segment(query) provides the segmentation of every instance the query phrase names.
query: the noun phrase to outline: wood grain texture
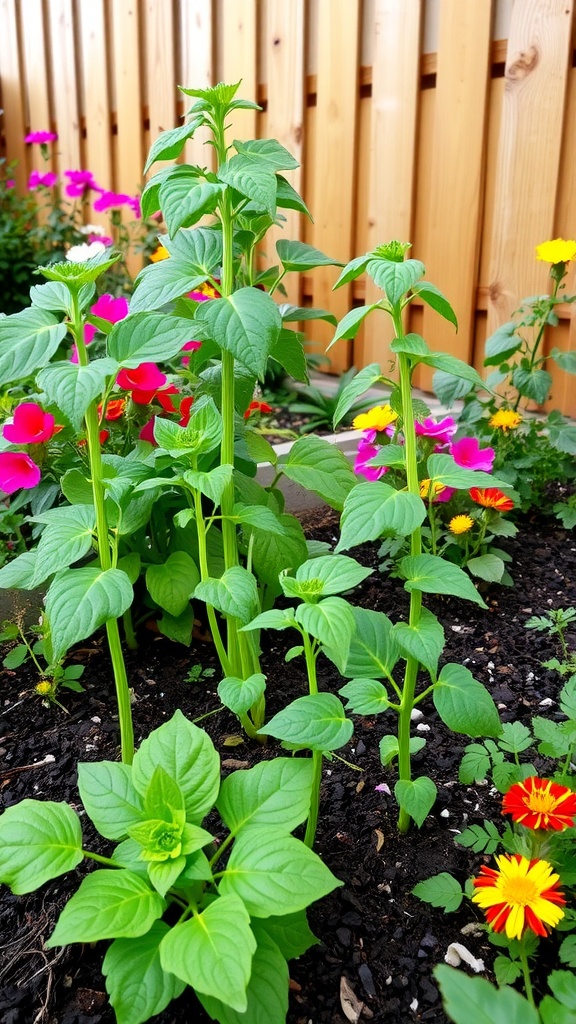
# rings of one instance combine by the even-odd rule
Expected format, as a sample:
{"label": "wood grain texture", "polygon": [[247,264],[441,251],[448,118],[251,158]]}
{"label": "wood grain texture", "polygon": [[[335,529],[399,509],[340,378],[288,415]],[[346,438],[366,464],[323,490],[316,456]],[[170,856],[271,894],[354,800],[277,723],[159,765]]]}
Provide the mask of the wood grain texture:
{"label": "wood grain texture", "polygon": [[[0,0],[0,82],[2,94],[3,116],[3,124],[9,161],[19,161],[13,176],[20,191],[25,189],[28,176],[24,140],[25,126],[21,80],[21,70],[19,58],[15,0]],[[40,125],[37,129],[46,129],[48,125]]]}
{"label": "wood grain texture", "polygon": [[[212,0],[180,0],[180,15],[179,36],[181,52],[181,80],[179,84],[187,88],[205,89],[215,84],[215,77],[213,57],[213,7]],[[184,152],[185,162],[210,169],[214,168],[214,151],[212,146],[205,144],[211,135],[206,129],[200,128],[195,132],[194,137],[186,144]],[[195,101],[192,97],[184,96],[184,108],[187,112]]]}
{"label": "wood grain texture", "polygon": [[[257,8],[255,0],[221,0],[220,7],[218,46],[219,50],[218,79],[228,83],[241,82],[237,95],[243,98],[255,101],[258,81],[257,66]],[[234,111],[230,137],[243,140],[252,139],[257,136],[257,112],[250,110]]]}
{"label": "wood grain texture", "polygon": [[[345,263],[353,256],[354,219],[355,153],[357,124],[359,28],[360,6],[357,0],[319,0],[318,64],[316,108],[316,129],[318,137],[313,170],[314,217],[313,244],[328,255]],[[340,320],[350,308],[350,286],[345,286],[333,293],[332,288],[339,274],[338,268],[318,268],[313,275],[313,305],[330,309]],[[332,370],[344,370],[350,365],[350,343],[342,341],[330,353]],[[329,325],[317,322],[309,332],[314,340],[327,345],[333,333]]]}
{"label": "wood grain texture", "polygon": [[[480,247],[483,174],[484,137],[489,69],[492,6],[489,0],[470,0],[466,4],[456,0],[441,0],[436,84],[434,128],[430,158],[430,218],[425,230],[423,249],[414,253],[426,265],[426,277],[444,293],[455,310],[459,325],[458,332],[429,307],[424,306],[423,325],[425,341],[436,351],[446,351],[468,362],[472,349],[474,310],[473,300]],[[418,385],[428,389],[431,385],[432,371],[420,367]]]}
{"label": "wood grain texture", "polygon": [[[147,106],[149,119],[148,146],[152,144],[163,131],[169,130],[181,123],[177,118],[176,109],[177,96],[175,66],[175,36],[172,5],[158,0],[145,0],[138,5],[144,19],[144,50],[143,87],[144,99]],[[155,164],[148,176],[150,176],[168,163],[163,161]]]}
{"label": "wood grain texture", "polygon": [[[111,0],[109,15],[111,62],[110,92],[113,115],[117,128],[117,134],[113,136],[113,174],[114,190],[131,195],[137,192],[142,181],[142,173],[144,162],[144,141],[139,46],[139,8],[136,0]],[[131,253],[127,261],[129,271],[134,277],[142,267],[142,257]],[[132,214],[125,210],[122,216],[127,223],[132,219]]]}
{"label": "wood grain texture", "polygon": [[[26,21],[24,29],[21,34],[23,57],[23,79],[27,111],[26,122],[31,130],[49,130],[51,122],[49,95],[49,80],[46,47],[46,33],[42,0],[27,0],[25,8],[20,7],[21,16],[25,13]],[[39,147],[34,146],[30,148],[29,158],[31,166],[36,170],[43,171],[52,169],[50,161],[47,165],[42,156]]]}
{"label": "wood grain texture", "polygon": [[[372,87],[369,150],[367,251],[390,239],[412,240],[412,229],[419,78],[418,74],[422,7],[420,0],[405,0],[401,5],[395,0],[375,0],[372,29],[373,43]],[[376,312],[365,321],[362,338],[354,346],[354,361],[357,366],[375,361],[382,363],[388,359],[388,344],[394,333],[389,318]],[[383,295],[370,279],[366,277],[366,304],[376,301]],[[390,146],[390,139],[394,140],[393,151]]]}
{"label": "wood grain texture", "polygon": [[51,0],[46,11],[48,15],[51,59],[51,76],[54,113],[58,135],[58,167],[61,173],[64,169],[81,169],[80,109],[77,72],[75,38],[75,10],[71,0]]}
{"label": "wood grain texture", "polygon": [[525,0],[513,6],[505,74],[506,79],[498,154],[490,262],[490,301],[488,313],[488,334],[508,319],[522,297],[545,289],[547,276],[546,268],[534,258],[534,245],[553,236],[555,207],[558,178],[572,27],[573,0]]}
{"label": "wood grain texture", "polygon": [[[107,70],[107,53],[104,10],[103,0],[77,0],[77,8],[79,16],[79,37],[84,58],[80,65],[80,77],[83,99],[83,116],[86,127],[86,137],[84,145],[84,154],[85,166],[92,171],[97,182],[105,189],[112,189],[112,138],[110,130],[110,109]],[[109,217],[95,214],[96,220],[104,226],[108,226]],[[97,86],[95,89],[94,68],[99,69]],[[136,181],[131,188],[135,190]]]}

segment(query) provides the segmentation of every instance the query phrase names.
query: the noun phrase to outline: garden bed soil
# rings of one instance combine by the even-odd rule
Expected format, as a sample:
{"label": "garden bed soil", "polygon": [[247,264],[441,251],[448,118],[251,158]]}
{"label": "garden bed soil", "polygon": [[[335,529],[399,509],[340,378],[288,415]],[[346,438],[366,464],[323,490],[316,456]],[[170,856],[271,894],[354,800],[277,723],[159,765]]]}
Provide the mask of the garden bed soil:
{"label": "garden bed soil", "polygon": [[[381,736],[395,728],[387,714],[371,718],[355,717],[355,733],[349,746],[340,752],[359,772],[337,759],[325,763],[316,849],[344,885],[310,908],[309,920],[320,942],[290,966],[291,985],[288,1024],[348,1024],[342,1001],[348,991],[363,1006],[359,1020],[377,1024],[446,1023],[432,971],[453,941],[462,942],[490,968],[495,952],[482,930],[461,932],[472,922],[481,923],[481,915],[469,902],[448,916],[411,895],[414,884],[443,870],[453,873],[461,883],[477,871],[484,858],[454,844],[454,835],[468,824],[500,818],[500,799],[490,786],[462,786],[458,781],[458,767],[467,739],[448,732],[429,701],[422,705],[424,716],[415,727],[429,742],[414,760],[415,774],[431,774],[438,787],[438,799],[422,827],[402,837],[396,833],[396,808],[389,794],[374,787],[386,782],[392,790],[395,772],[380,765],[378,746]],[[533,714],[556,714],[561,679],[539,663],[558,653],[547,635],[524,630],[528,616],[576,604],[576,536],[553,523],[531,522],[509,544],[515,588],[485,588],[486,610],[445,597],[426,601],[444,623],[448,642],[443,659],[465,664],[488,687],[506,720],[528,721]],[[0,798],[4,808],[26,797],[67,801],[80,810],[76,779],[76,762],[118,757],[113,687],[104,641],[96,637],[71,657],[86,664],[84,695],[60,691],[67,713],[56,707],[46,708],[32,691],[36,680],[27,670],[3,671],[0,723]],[[38,893],[17,897],[4,890],[0,910],[0,1020],[5,1024],[113,1024],[115,1018],[106,998],[101,969],[106,943],[52,950],[42,949],[61,908],[76,888],[86,865],[44,886]],[[216,689],[218,674],[195,682],[185,681],[192,666],[215,667],[213,647],[202,628],[191,650],[172,644],[149,629],[142,632],[140,651],[127,656],[137,742],[168,718],[178,706],[193,720],[219,707]],[[265,641],[264,669],[268,671],[268,710],[270,715],[307,690],[304,670],[297,660],[284,665],[283,654],[293,641],[286,633],[271,633]],[[236,719],[224,710],[202,721],[221,755],[224,773],[275,755],[274,742],[265,748],[240,738]],[[394,619],[404,616],[408,599],[400,582],[375,573],[354,595],[353,602],[384,611]],[[189,990],[153,1020],[161,1024],[206,1024],[208,1017]],[[315,514],[307,534],[334,543],[337,537],[337,516]],[[326,660],[321,659],[320,689],[337,691],[344,682]],[[86,847],[108,853],[109,844],[94,835],[86,818]],[[377,565],[377,544],[350,552],[367,564]]]}

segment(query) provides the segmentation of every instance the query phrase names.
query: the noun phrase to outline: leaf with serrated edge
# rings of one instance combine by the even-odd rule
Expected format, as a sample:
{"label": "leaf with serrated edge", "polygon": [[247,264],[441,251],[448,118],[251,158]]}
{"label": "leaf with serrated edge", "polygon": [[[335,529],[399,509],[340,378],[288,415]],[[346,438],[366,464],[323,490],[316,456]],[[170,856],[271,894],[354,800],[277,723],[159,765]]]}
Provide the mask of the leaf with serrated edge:
{"label": "leaf with serrated edge", "polygon": [[117,1024],[143,1024],[156,1014],[160,1013],[170,1002],[181,994],[186,986],[184,982],[162,969],[159,954],[159,944],[169,931],[169,926],[157,920],[146,935],[140,937],[137,942],[127,939],[116,939],[108,949],[101,969],[106,979],[106,988],[116,1015]]}
{"label": "leaf with serrated edge", "polygon": [[166,905],[164,901],[143,878],[126,869],[97,869],[84,878],[79,888],[66,905],[59,918],[53,933],[45,944],[47,948],[76,942],[89,943],[103,939],[138,937],[147,933],[154,921],[161,917]]}
{"label": "leaf with serrated edge", "polygon": [[237,895],[244,903],[250,915],[257,918],[292,913],[303,909],[311,903],[332,891],[341,884],[313,851],[292,836],[279,834],[277,830],[259,826],[244,829],[235,841],[229,861],[220,882],[221,895]]}
{"label": "leaf with serrated edge", "polygon": [[85,414],[90,404],[102,395],[105,390],[107,380],[117,373],[119,365],[114,359],[105,358],[92,361],[86,367],[69,362],[59,362],[44,368],[38,376],[38,384],[46,394],[49,403],[57,406],[76,430],[80,429]]}
{"label": "leaf with serrated edge", "polygon": [[126,836],[130,826],[144,819],[142,798],[132,784],[132,769],[128,765],[107,761],[78,763],[78,787],[84,808],[97,829],[105,838],[118,840]]}
{"label": "leaf with serrated edge", "polygon": [[91,550],[96,522],[96,515],[94,507],[90,505],[76,505],[58,509],[59,516],[44,529],[37,550],[36,569],[31,583],[32,587],[40,585],[52,574],[80,560]]}
{"label": "leaf with serrated edge", "polygon": [[348,494],[345,501],[341,523],[341,535],[335,551],[344,550],[362,543],[378,539],[386,531],[391,531],[401,536],[407,536],[424,521],[426,514],[425,504],[420,497],[407,491],[399,491],[387,484],[379,481],[357,484]]}
{"label": "leaf with serrated edge", "polygon": [[0,378],[4,386],[14,381],[28,377],[40,368],[47,365],[67,333],[68,328],[49,312],[35,307],[30,307],[12,315],[0,318]]}
{"label": "leaf with serrated edge", "polygon": [[247,1000],[247,1010],[241,1014],[224,1004],[220,1000],[199,994],[200,1001],[210,1016],[222,1024],[281,1024],[285,1024],[288,1007],[289,976],[286,961],[275,942],[264,930],[260,923],[252,922],[252,928],[258,944],[253,957],[251,974],[246,992]]}
{"label": "leaf with serrated edge", "polygon": [[233,893],[223,894],[191,919],[172,928],[160,944],[160,958],[163,969],[177,976],[198,991],[210,996],[217,996],[220,1000],[240,1013],[244,1013],[247,1007],[246,989],[249,981],[256,941],[250,927],[250,920],[244,902]]}
{"label": "leaf with serrated edge", "polygon": [[118,618],[132,605],[133,591],[127,575],[119,569],[102,570],[98,568],[67,569],[55,577],[46,596],[46,612],[50,623],[54,659],[58,661],[72,645],[89,636],[109,619]]}
{"label": "leaf with serrated edge", "polygon": [[258,733],[265,735],[271,735],[288,742],[299,748],[321,751],[338,749],[350,740],[353,730],[353,723],[346,718],[342,704],[334,694],[328,693],[306,695],[294,701],[275,715]]}
{"label": "leaf with serrated edge", "polygon": [[18,895],[34,891],[47,881],[75,868],[83,860],[81,828],[78,817],[68,804],[26,799],[4,811],[0,818],[0,881],[9,886],[14,893]]}
{"label": "leaf with serrated edge", "polygon": [[290,832],[305,820],[309,812],[313,767],[311,759],[277,758],[244,771],[237,771],[228,776],[222,783],[216,806],[221,817],[231,832],[236,833],[246,826],[253,824],[273,827],[279,830]]}
{"label": "leaf with serrated edge", "polygon": [[445,913],[456,911],[461,904],[464,894],[461,886],[453,876],[446,872],[442,872],[417,884],[412,890],[413,895],[435,907],[442,907]]}

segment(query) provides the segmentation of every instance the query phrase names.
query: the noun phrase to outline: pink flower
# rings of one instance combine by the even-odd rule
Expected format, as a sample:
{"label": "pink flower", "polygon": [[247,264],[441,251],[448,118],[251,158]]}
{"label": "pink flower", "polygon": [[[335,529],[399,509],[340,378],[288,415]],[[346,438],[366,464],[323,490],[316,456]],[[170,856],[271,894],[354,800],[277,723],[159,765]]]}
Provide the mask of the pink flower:
{"label": "pink flower", "polygon": [[58,137],[56,133],[45,131],[36,131],[38,132],[33,132],[26,135],[24,141],[28,144],[45,144],[52,141],[57,141]]}
{"label": "pink flower", "polygon": [[102,243],[106,247],[110,247],[114,245],[114,240],[112,237],[102,234],[92,233],[88,235],[88,244],[98,241]]}
{"label": "pink flower", "polygon": [[15,180],[13,179],[7,179],[5,183],[7,189],[11,189],[15,188]]}
{"label": "pink flower", "polygon": [[76,198],[82,196],[84,192],[90,189],[98,191],[99,187],[95,180],[92,172],[87,170],[65,170],[64,174],[69,180],[65,187],[65,193],[70,197]]}
{"label": "pink flower", "polygon": [[421,422],[415,421],[415,430],[417,435],[428,437],[436,441],[441,444],[448,443],[456,431],[457,425],[452,417],[446,417],[437,422],[429,416]]}
{"label": "pink flower", "polygon": [[39,468],[28,455],[22,452],[7,452],[0,452],[0,489],[8,495],[24,488],[31,488],[37,486],[41,478],[41,473]]}
{"label": "pink flower", "polygon": [[481,450],[477,438],[469,438],[465,437],[450,445],[449,451],[457,465],[473,470],[483,471],[489,473],[492,471],[495,455],[494,449],[490,447]]}
{"label": "pink flower", "polygon": [[[199,341],[191,341],[186,343],[183,347],[182,351],[196,351],[201,348],[202,343]],[[181,361],[182,365],[186,367],[189,366],[190,360],[190,356],[184,356]]]}
{"label": "pink flower", "polygon": [[128,195],[107,190],[101,190],[100,196],[94,202],[93,207],[96,212],[105,212],[111,209],[127,206],[133,210],[138,217],[140,208],[138,197],[132,197]]}
{"label": "pink flower", "polygon": [[4,425],[2,433],[7,440],[15,444],[41,443],[49,440],[56,431],[54,416],[45,412],[37,403],[22,403],[15,408],[12,422]]}
{"label": "pink flower", "polygon": [[48,188],[52,187],[56,184],[58,177],[54,172],[47,172],[43,174],[35,170],[30,175],[28,182],[28,190],[34,190],[41,186]]}
{"label": "pink flower", "polygon": [[373,429],[362,432],[364,433],[359,442],[356,458],[354,464],[354,472],[358,475],[363,475],[368,481],[375,481],[381,478],[387,471],[387,467],[371,467],[366,464],[375,457],[379,451],[379,447],[373,443],[376,438],[377,431]]}
{"label": "pink flower", "polygon": [[92,314],[113,324],[116,324],[127,316],[129,311],[128,301],[122,296],[115,298],[110,294],[103,294],[91,308]]}
{"label": "pink flower", "polygon": [[166,384],[167,379],[155,363],[145,362],[133,369],[122,369],[118,375],[116,382],[120,388],[132,392],[132,399],[138,404],[149,404],[157,390]]}
{"label": "pink flower", "polygon": [[139,439],[146,441],[157,447],[157,444],[154,434],[154,429],[156,420],[158,417],[154,416],[144,425],[139,434]]}

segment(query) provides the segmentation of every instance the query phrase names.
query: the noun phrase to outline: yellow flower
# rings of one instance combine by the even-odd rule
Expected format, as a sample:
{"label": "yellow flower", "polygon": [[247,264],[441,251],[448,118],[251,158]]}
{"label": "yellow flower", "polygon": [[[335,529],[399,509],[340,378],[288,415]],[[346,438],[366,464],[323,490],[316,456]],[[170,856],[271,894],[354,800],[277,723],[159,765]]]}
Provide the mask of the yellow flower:
{"label": "yellow flower", "polygon": [[398,417],[389,404],[384,405],[375,407],[366,413],[362,413],[355,417],[352,424],[355,429],[364,430],[372,429],[382,433],[388,425],[396,421]]}
{"label": "yellow flower", "polygon": [[473,880],[475,892],[471,899],[486,913],[487,922],[495,932],[505,931],[509,939],[520,939],[527,929],[538,935],[546,936],[549,929],[556,927],[565,914],[561,907],[567,901],[558,889],[560,881],[551,864],[544,860],[529,860],[518,854],[504,854],[495,858],[498,865],[499,871],[482,865],[479,877]]}
{"label": "yellow flower", "polygon": [[474,521],[468,514],[461,514],[453,517],[448,524],[450,530],[453,534],[458,535],[468,532],[474,526]]}
{"label": "yellow flower", "polygon": [[538,260],[550,263],[554,265],[560,263],[566,263],[576,259],[576,241],[559,238],[542,243],[536,247],[536,257]]}
{"label": "yellow flower", "polygon": [[161,261],[167,259],[170,255],[168,251],[163,245],[159,245],[155,252],[150,255],[149,258],[153,263]]}
{"label": "yellow flower", "polygon": [[51,683],[47,681],[43,681],[38,683],[35,688],[36,692],[41,696],[45,696],[52,693],[52,687]]}
{"label": "yellow flower", "polygon": [[510,429],[515,429],[522,421],[522,416],[513,410],[507,409],[500,409],[489,419],[489,425],[495,428],[500,428],[505,432]]}
{"label": "yellow flower", "polygon": [[[420,497],[424,499],[428,498],[430,490],[430,486],[431,482],[430,478],[425,478],[420,481]],[[446,486],[437,480],[433,486],[433,496],[438,497],[442,492],[446,490]]]}

